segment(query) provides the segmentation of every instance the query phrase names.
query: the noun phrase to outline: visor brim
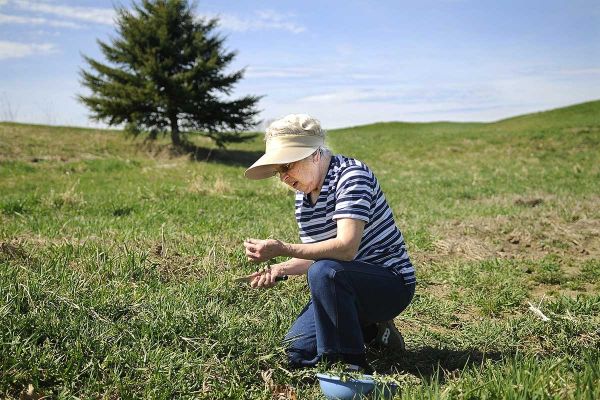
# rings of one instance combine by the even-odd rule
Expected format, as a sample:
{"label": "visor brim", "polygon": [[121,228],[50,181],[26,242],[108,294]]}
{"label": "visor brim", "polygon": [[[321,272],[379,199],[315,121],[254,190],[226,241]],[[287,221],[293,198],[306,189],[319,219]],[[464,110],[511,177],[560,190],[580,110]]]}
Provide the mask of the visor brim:
{"label": "visor brim", "polygon": [[286,148],[270,154],[265,154],[261,157],[251,166],[246,170],[244,174],[246,178],[254,180],[266,179],[277,174],[277,170],[276,169],[278,165],[299,161],[311,155],[317,148]]}

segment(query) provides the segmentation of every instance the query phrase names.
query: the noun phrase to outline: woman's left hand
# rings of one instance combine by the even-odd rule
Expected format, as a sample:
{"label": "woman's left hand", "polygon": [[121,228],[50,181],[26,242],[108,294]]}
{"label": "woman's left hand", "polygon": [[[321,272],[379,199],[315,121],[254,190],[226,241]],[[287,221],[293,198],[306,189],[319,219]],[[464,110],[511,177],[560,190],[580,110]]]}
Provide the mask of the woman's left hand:
{"label": "woman's left hand", "polygon": [[275,257],[283,255],[283,248],[284,250],[283,242],[275,239],[268,239],[264,240],[258,239],[247,239],[244,241],[245,251],[246,255],[249,261],[258,262],[263,262],[271,259]]}

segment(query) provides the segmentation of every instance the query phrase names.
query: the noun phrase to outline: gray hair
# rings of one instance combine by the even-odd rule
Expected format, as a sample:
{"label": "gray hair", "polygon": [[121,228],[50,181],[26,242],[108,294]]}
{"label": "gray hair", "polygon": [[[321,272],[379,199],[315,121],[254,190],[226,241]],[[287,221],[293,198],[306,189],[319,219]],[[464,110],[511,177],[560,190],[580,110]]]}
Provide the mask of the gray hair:
{"label": "gray hair", "polygon": [[319,136],[324,138],[326,132],[321,127],[320,122],[316,119],[306,114],[290,114],[271,123],[265,132],[265,141],[269,140],[270,138],[278,136],[291,135],[314,136]]}

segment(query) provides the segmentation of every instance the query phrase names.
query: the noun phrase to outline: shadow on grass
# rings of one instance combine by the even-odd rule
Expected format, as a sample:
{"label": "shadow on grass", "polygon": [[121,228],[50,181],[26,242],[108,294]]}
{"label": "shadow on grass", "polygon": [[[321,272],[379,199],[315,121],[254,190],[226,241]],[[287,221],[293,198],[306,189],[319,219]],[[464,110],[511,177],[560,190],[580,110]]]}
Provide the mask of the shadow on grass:
{"label": "shadow on grass", "polygon": [[264,154],[263,152],[257,151],[236,150],[228,149],[218,149],[201,147],[193,143],[187,142],[178,147],[172,146],[170,148],[170,152],[171,156],[183,156],[187,155],[191,161],[215,162],[221,164],[233,166],[237,166],[248,167]]}
{"label": "shadow on grass", "polygon": [[479,365],[485,360],[499,360],[506,354],[498,352],[490,352],[484,353],[476,349],[453,350],[430,347],[423,347],[415,350],[408,350],[403,353],[391,353],[384,351],[372,351],[369,358],[374,361],[372,364],[376,371],[384,373],[395,371],[409,373],[421,377],[426,380],[430,380],[434,379],[442,383],[449,377],[472,365]]}

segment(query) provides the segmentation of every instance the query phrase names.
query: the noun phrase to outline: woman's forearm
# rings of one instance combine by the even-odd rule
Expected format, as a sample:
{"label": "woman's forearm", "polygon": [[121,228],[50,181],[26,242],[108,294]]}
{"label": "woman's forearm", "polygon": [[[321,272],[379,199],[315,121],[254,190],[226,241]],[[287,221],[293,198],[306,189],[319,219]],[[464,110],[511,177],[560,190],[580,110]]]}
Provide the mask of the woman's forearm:
{"label": "woman's forearm", "polygon": [[293,243],[286,243],[280,240],[274,239],[265,239],[265,240],[249,238],[244,241],[245,251],[248,260],[256,262],[262,262],[280,256],[285,256],[304,260],[335,259],[343,261],[351,261],[356,257],[364,231],[365,221],[348,218],[340,218],[337,222],[337,233],[336,237],[318,242],[297,244]]}
{"label": "woman's forearm", "polygon": [[306,273],[313,262],[312,260],[301,259],[297,258],[292,258],[282,263],[278,264],[278,266],[282,275],[301,275]]}
{"label": "woman's forearm", "polygon": [[313,243],[304,243],[300,244],[294,243],[282,243],[283,249],[282,251],[284,256],[293,257],[301,259],[308,259],[312,260],[328,258],[346,261],[351,261],[356,256],[356,250],[337,238],[333,238],[324,241]]}
{"label": "woman's forearm", "polygon": [[295,243],[282,243],[282,255],[297,258],[315,260],[329,258],[344,261],[351,261],[356,257],[364,231],[365,221],[348,218],[342,218],[336,221],[337,225],[337,233],[336,237],[318,242],[297,244]]}

